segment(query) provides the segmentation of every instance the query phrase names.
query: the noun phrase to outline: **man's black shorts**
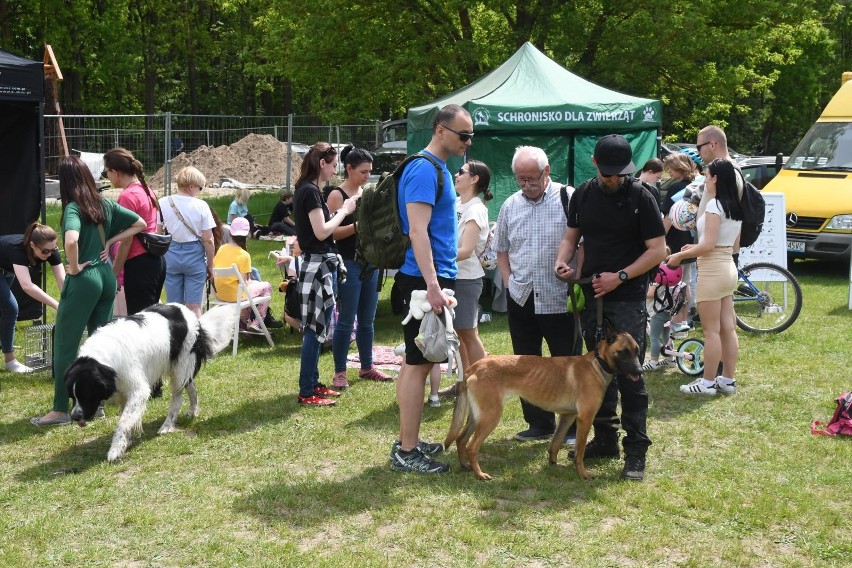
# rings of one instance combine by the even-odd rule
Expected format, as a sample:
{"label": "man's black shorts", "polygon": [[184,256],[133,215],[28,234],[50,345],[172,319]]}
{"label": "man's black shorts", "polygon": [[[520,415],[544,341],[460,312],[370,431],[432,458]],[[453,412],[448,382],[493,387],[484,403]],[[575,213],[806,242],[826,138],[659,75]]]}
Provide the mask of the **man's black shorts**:
{"label": "man's black shorts", "polygon": [[[403,326],[406,351],[406,355],[405,360],[407,364],[414,365],[430,365],[434,363],[425,358],[420,350],[414,342],[415,337],[418,335],[421,321],[413,318]],[[412,290],[426,290],[426,281],[421,277],[410,276],[400,272],[396,272],[395,281],[399,294],[404,304],[404,314],[408,314]],[[451,280],[439,277],[438,282],[442,289],[454,289],[454,280]]]}

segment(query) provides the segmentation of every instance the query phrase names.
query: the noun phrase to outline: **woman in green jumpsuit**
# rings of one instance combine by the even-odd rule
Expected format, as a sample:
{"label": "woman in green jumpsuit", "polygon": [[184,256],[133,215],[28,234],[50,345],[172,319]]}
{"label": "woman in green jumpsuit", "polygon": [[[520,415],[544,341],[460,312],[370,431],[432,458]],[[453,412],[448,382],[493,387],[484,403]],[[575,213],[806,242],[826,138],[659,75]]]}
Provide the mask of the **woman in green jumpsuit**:
{"label": "woman in green jumpsuit", "polygon": [[111,265],[107,262],[109,248],[114,243],[132,236],[145,229],[146,224],[139,216],[114,202],[100,197],[93,178],[86,165],[77,157],[62,158],[59,169],[60,195],[62,206],[61,232],[63,236],[67,266],[67,275],[61,294],[55,323],[53,352],[54,400],[52,411],[43,416],[30,419],[33,424],[39,426],[69,423],[68,405],[69,399],[64,381],[65,372],[76,357],[84,328],[91,335],[96,328],[110,321],[117,284]]}

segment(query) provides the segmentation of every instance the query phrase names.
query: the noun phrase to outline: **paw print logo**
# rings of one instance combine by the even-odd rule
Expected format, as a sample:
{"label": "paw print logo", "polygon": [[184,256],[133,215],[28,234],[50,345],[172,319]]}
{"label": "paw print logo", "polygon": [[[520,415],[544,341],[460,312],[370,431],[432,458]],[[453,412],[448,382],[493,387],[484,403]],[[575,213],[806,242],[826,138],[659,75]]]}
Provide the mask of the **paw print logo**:
{"label": "paw print logo", "polygon": [[656,118],[656,113],[654,108],[650,106],[645,106],[643,113],[643,120],[646,122],[654,122]]}

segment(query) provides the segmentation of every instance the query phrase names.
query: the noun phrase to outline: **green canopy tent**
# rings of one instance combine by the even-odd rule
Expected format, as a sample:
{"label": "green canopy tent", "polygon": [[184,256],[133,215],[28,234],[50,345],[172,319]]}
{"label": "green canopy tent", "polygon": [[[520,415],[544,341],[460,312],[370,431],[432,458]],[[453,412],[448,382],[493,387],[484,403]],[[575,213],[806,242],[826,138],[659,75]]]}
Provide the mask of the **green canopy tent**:
{"label": "green canopy tent", "polygon": [[[433,121],[438,110],[448,104],[457,104],[468,110],[473,118],[475,135],[467,157],[482,160],[492,168],[492,188],[495,198],[489,205],[490,215],[495,218],[503,201],[517,189],[511,170],[511,160],[517,145],[530,145],[542,147],[549,157],[553,179],[575,185],[596,174],[590,158],[597,140],[606,134],[619,133],[629,140],[634,152],[634,162],[639,167],[657,154],[659,129],[661,124],[661,106],[658,100],[639,98],[609,90],[580,78],[559,65],[529,43],[525,43],[515,54],[498,68],[468,86],[425,105],[408,109],[408,152],[417,151],[427,145],[431,137]],[[451,171],[460,166],[462,159],[451,159]]]}

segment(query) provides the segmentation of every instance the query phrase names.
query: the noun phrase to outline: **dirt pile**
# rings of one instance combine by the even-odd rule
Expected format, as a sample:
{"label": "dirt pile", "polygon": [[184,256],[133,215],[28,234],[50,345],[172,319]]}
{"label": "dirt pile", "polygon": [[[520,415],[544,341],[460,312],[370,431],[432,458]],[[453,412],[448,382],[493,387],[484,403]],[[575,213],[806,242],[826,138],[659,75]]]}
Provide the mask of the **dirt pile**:
{"label": "dirt pile", "polygon": [[[227,177],[250,186],[282,186],[286,183],[287,146],[270,135],[250,134],[233,144],[215,147],[202,146],[188,154],[182,153],[175,157],[171,162],[172,192],[176,191],[175,176],[184,166],[194,166],[204,174],[210,184],[220,184],[220,177]],[[161,194],[164,186],[164,167],[148,180],[151,187]],[[301,157],[294,153],[291,162],[291,185],[298,176],[302,161]]]}

